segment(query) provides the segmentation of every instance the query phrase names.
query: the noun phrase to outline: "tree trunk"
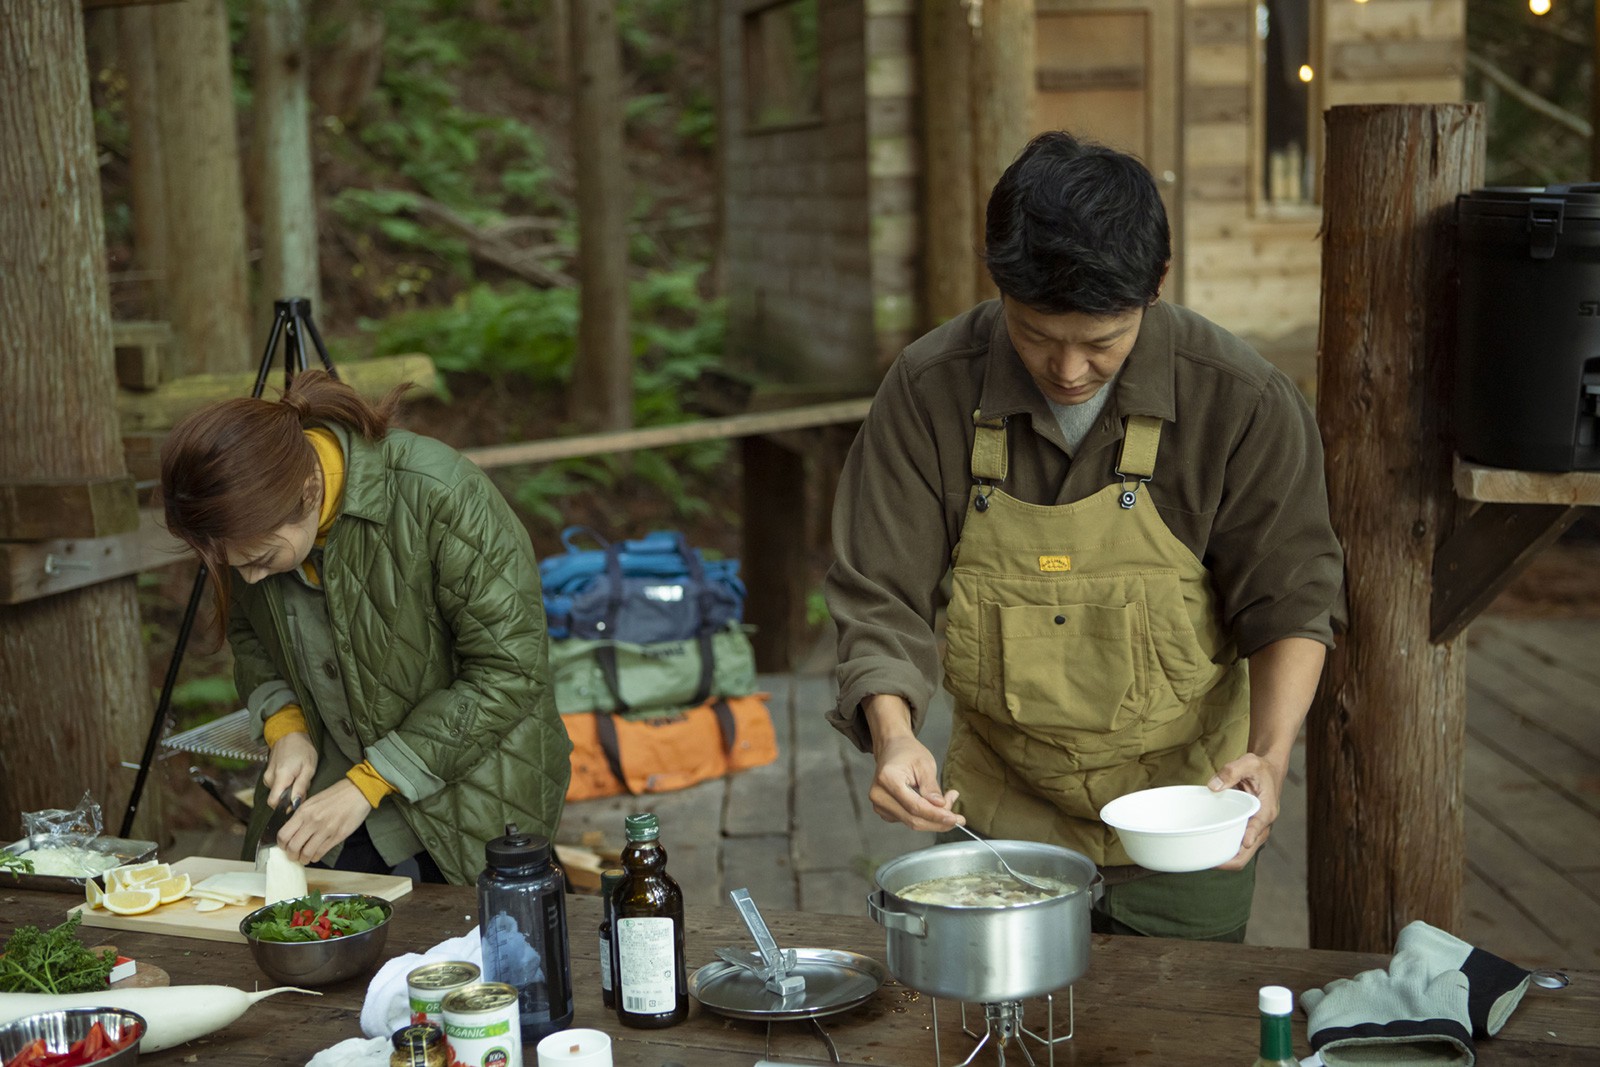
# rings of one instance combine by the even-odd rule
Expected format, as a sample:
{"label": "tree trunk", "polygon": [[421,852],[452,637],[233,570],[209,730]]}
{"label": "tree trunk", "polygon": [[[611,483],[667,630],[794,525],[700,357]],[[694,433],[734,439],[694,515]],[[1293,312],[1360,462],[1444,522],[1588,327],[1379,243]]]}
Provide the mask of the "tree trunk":
{"label": "tree trunk", "polygon": [[[971,68],[971,109],[968,122],[972,138],[973,188],[975,192],[974,248],[984,248],[983,226],[988,197],[997,180],[1033,135],[1032,116],[1036,77],[1035,0],[1008,0],[1002,3],[985,3],[975,9],[982,17],[973,32]],[[980,298],[995,295],[995,288],[980,257],[974,271],[976,293]]]}
{"label": "tree trunk", "polygon": [[976,251],[985,192],[974,188],[972,104],[970,95],[973,36],[966,9],[958,0],[923,0],[921,7],[921,70],[938,74],[923,78],[922,104],[924,217],[925,221],[924,328],[935,326],[967,310],[976,302],[978,269]]}
{"label": "tree trunk", "polygon": [[[7,356],[0,359],[0,395],[6,396],[6,416],[0,420],[0,481],[90,479],[125,475],[113,406],[114,380],[102,211],[81,10],[77,3],[10,3],[0,24],[0,186],[0,279],[0,320],[7,324]],[[105,809],[114,834],[134,776],[119,765],[140,755],[150,690],[133,579],[108,582],[17,606],[0,607],[0,825],[8,840],[17,835],[22,811],[75,807],[86,788]],[[152,806],[139,827],[147,835],[159,823]]]}
{"label": "tree trunk", "polygon": [[[165,179],[159,130],[158,87],[155,59],[156,44],[152,10],[147,6],[130,6],[115,11],[119,41],[119,62],[127,83],[127,115],[130,137],[130,191],[134,237],[134,264],[147,277],[141,289],[145,295],[145,316],[163,320],[168,313],[165,273],[167,268],[167,223],[165,205]],[[178,366],[162,367],[163,376],[177,374]],[[168,360],[172,360],[172,347],[167,345]]]}
{"label": "tree trunk", "polygon": [[314,312],[320,301],[317,238],[318,220],[312,170],[304,0],[253,0],[251,33],[255,89],[254,156],[259,162],[260,233],[263,252],[255,321],[255,336],[265,338],[273,318],[275,299],[306,296]]}
{"label": "tree trunk", "polygon": [[368,0],[318,0],[313,7],[316,30],[312,38],[318,42],[311,67],[310,94],[318,112],[344,123],[350,123],[379,82],[382,74],[386,35],[386,25],[382,8]]}
{"label": "tree trunk", "polygon": [[233,371],[252,365],[244,217],[226,9],[223,0],[190,0],[154,6],[160,126],[166,187],[169,316],[186,373]]}
{"label": "tree trunk", "polygon": [[629,205],[626,160],[623,147],[621,75],[615,0],[590,0],[572,7],[574,121],[572,125],[578,194],[580,317],[576,358],[569,397],[569,415],[580,427],[591,430],[627,428],[632,425],[632,359],[629,323],[627,226]]}
{"label": "tree trunk", "polygon": [[1482,182],[1485,128],[1480,105],[1340,106],[1328,111],[1318,406],[1333,523],[1345,548],[1349,629],[1333,652],[1307,722],[1310,942],[1320,948],[1389,953],[1402,926],[1418,918],[1449,931],[1462,919],[1465,697],[1465,640],[1429,643],[1435,552],[1458,521],[1451,475],[1450,397],[1455,336],[1454,198]]}

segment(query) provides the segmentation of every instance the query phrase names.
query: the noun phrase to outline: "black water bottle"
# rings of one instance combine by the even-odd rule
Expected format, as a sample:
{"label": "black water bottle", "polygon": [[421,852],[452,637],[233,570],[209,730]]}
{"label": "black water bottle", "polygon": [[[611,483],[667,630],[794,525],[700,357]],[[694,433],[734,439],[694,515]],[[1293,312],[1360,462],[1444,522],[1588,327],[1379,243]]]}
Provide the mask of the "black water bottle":
{"label": "black water bottle", "polygon": [[562,868],[552,859],[551,843],[544,837],[522,833],[511,823],[503,837],[492,840],[486,846],[487,865],[478,880],[484,981],[507,983],[518,990],[519,1010],[524,1043],[529,1045],[544,1036],[569,1027],[574,1014]]}

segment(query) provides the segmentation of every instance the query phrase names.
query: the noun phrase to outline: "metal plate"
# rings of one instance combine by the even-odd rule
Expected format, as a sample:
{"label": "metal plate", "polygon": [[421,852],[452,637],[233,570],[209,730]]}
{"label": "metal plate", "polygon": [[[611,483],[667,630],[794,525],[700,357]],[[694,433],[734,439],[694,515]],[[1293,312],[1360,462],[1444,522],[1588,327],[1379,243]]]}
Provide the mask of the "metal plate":
{"label": "metal plate", "polygon": [[[105,853],[116,858],[114,866],[147,861],[155,858],[157,847],[156,842],[100,836],[80,846],[87,850]],[[0,872],[0,888],[13,887],[53,892],[69,893],[82,897],[86,878],[25,873],[13,877],[10,872]],[[29,838],[4,846],[4,852],[25,856],[32,846]]]}
{"label": "metal plate", "polygon": [[689,993],[708,1009],[731,1017],[761,1021],[795,1020],[822,1017],[853,1009],[871,998],[888,978],[884,966],[870,957],[842,950],[797,948],[797,965],[793,972],[805,977],[806,989],[792,998],[782,998],[764,988],[763,980],[753,973],[721,960],[695,970],[689,981]]}

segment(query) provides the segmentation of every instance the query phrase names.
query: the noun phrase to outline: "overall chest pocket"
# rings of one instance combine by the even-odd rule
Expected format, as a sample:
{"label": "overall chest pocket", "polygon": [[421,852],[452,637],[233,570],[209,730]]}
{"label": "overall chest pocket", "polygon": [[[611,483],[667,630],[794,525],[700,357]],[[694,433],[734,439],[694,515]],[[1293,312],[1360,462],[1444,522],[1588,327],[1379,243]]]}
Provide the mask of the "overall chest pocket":
{"label": "overall chest pocket", "polygon": [[1044,738],[1118,731],[1135,722],[1146,685],[1147,642],[1143,608],[1138,602],[1113,605],[1085,603],[1052,606],[1040,605],[997,606],[997,626],[985,628],[982,652],[983,674],[999,680],[994,692],[986,693],[989,715],[1010,720],[1025,732]]}

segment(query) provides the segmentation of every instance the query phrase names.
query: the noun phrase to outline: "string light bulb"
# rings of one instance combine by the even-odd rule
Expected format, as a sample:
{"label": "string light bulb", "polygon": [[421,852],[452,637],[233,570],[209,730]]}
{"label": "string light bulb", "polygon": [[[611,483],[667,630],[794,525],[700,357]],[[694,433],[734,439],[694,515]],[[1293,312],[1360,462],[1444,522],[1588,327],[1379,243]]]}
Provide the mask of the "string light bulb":
{"label": "string light bulb", "polygon": [[1551,9],[1552,5],[1551,0],[1529,0],[1529,9],[1534,15],[1542,16],[1548,13]]}
{"label": "string light bulb", "polygon": [[[1312,81],[1314,76],[1313,68],[1308,64],[1304,64],[1299,68],[1298,75],[1300,80],[1304,83],[1308,83]],[[1531,2],[1541,2],[1548,3],[1548,0],[1531,0]]]}

